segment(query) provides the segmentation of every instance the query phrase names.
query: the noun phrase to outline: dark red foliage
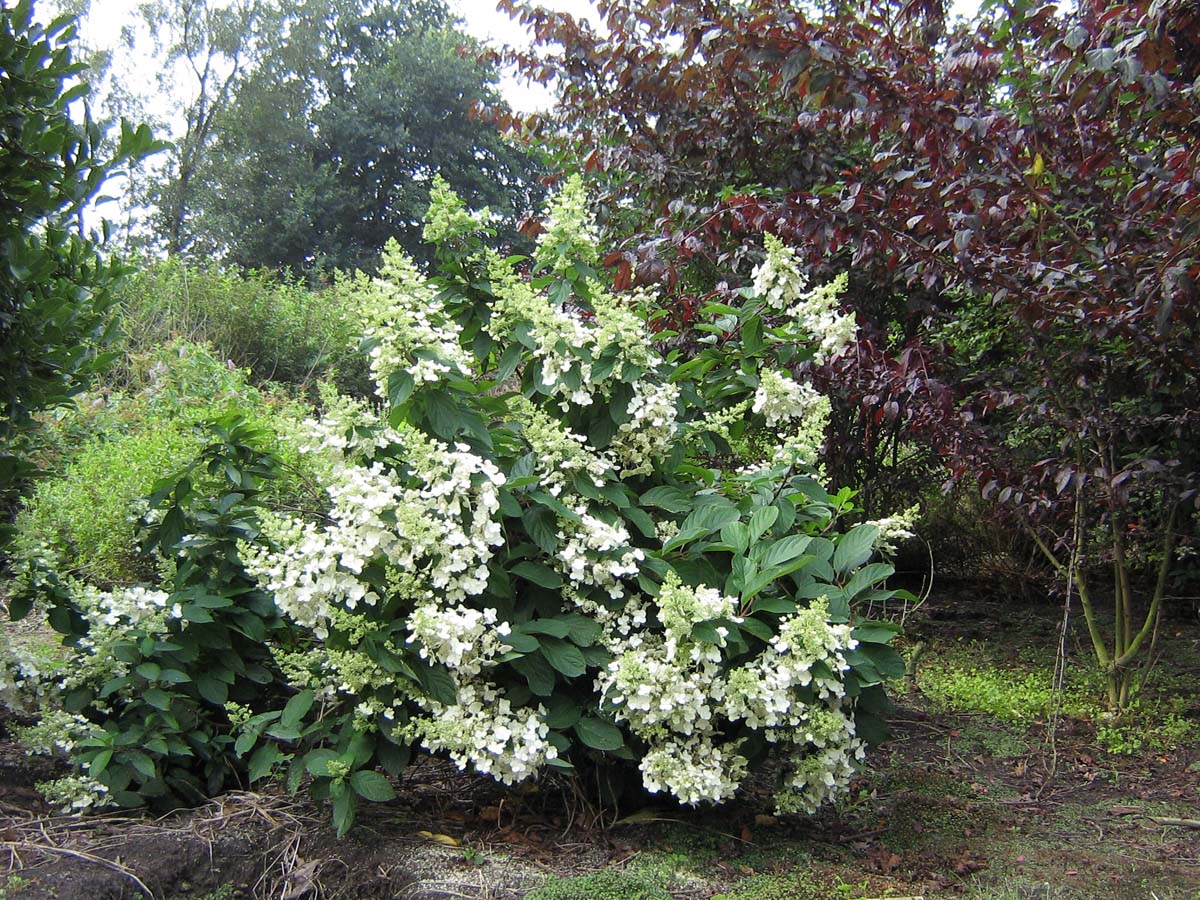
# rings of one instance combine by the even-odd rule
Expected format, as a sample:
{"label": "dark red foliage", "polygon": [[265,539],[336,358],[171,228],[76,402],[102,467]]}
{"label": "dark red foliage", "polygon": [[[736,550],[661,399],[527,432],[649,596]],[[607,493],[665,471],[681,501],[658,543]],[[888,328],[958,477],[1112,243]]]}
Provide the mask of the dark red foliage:
{"label": "dark red foliage", "polygon": [[[1082,489],[1103,521],[1166,517],[1163,508],[1196,496],[1200,364],[1200,65],[1200,5],[1193,0],[1145,0],[1119,5],[1086,0],[1071,15],[1031,2],[987,3],[977,23],[948,33],[938,4],[874,2],[866,10],[807,15],[783,0],[745,2],[600,0],[605,32],[566,16],[506,0],[500,4],[532,27],[539,43],[533,53],[513,57],[531,77],[558,80],[558,118],[519,123],[549,141],[567,131],[586,168],[608,185],[613,234],[632,233],[607,258],[620,284],[658,283],[670,298],[690,298],[730,272],[746,273],[762,232],[776,232],[802,251],[817,271],[850,269],[854,286],[885,304],[857,306],[867,339],[820,375],[828,388],[853,399],[860,411],[860,440],[896,425],[938,451],[955,478],[966,477],[1034,519],[1062,526]],[[989,325],[979,354],[939,343],[943,327],[967,309]]]}

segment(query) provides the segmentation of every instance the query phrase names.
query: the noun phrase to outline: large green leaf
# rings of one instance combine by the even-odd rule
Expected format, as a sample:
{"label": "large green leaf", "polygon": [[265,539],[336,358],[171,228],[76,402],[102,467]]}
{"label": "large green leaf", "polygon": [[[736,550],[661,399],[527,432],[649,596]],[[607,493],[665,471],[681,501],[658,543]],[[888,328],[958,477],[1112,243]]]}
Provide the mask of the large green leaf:
{"label": "large green leaf", "polygon": [[872,555],[879,536],[879,527],[869,524],[861,524],[853,528],[838,540],[832,562],[833,567],[838,574],[844,574],[866,563]]}
{"label": "large green leaf", "polygon": [[387,778],[377,772],[366,770],[361,770],[353,773],[350,777],[350,784],[356,794],[368,800],[375,802],[382,802],[394,799],[396,795],[394,790]]}
{"label": "large green leaf", "polygon": [[574,726],[575,733],[583,744],[594,749],[605,751],[612,751],[620,749],[624,744],[624,738],[619,728],[609,722],[592,716],[583,716]]}
{"label": "large green leaf", "polygon": [[540,638],[541,652],[554,669],[568,677],[576,677],[584,674],[587,667],[585,659],[579,648],[573,644],[555,637],[546,636]]}

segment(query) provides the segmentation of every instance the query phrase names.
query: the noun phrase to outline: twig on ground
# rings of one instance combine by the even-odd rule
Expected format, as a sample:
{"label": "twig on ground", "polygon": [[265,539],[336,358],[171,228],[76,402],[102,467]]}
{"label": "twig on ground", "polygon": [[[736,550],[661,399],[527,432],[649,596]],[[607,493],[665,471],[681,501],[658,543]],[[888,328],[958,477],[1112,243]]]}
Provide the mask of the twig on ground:
{"label": "twig on ground", "polygon": [[155,894],[137,875],[134,871],[123,865],[114,861],[82,851],[68,849],[48,844],[39,844],[28,841],[2,841],[0,845],[15,853],[20,848],[34,852],[43,852],[67,856],[96,864],[115,871],[129,879],[151,900],[155,900]]}

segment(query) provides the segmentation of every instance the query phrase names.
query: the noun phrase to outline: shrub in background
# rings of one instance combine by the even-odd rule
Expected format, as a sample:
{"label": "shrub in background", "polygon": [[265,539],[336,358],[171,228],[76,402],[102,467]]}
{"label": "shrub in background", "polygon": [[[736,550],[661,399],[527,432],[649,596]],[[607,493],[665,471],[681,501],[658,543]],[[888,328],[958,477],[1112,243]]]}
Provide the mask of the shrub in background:
{"label": "shrub in background", "polygon": [[[138,502],[149,495],[158,478],[186,467],[208,442],[201,425],[237,409],[274,435],[266,446],[295,463],[296,453],[285,448],[283,439],[298,411],[248,385],[245,371],[229,368],[203,346],[177,340],[129,363],[134,376],[127,392],[89,395],[44,424],[40,459],[44,469],[59,468],[58,476],[41,481],[18,515],[12,554],[18,571],[31,558],[52,559],[55,571],[86,580],[103,589],[154,580],[163,562],[147,555],[138,548],[137,536],[146,507]],[[294,467],[288,477],[273,482],[272,497],[293,496],[302,489]]]}
{"label": "shrub in background", "polygon": [[[246,273],[199,267],[177,258],[150,264],[138,272],[120,294],[121,321],[128,359],[134,360],[177,338],[210,345],[217,356],[248,372],[252,383],[276,382],[307,389],[328,378],[350,393],[369,393],[361,357],[357,352],[359,325],[348,295],[330,288],[318,289],[259,270]],[[136,377],[137,372],[125,372],[125,378]]]}

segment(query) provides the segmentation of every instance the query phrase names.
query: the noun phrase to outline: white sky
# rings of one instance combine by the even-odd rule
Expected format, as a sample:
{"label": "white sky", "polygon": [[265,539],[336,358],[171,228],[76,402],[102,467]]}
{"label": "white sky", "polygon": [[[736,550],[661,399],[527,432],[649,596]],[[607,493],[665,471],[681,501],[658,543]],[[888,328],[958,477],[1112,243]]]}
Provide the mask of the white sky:
{"label": "white sky", "polygon": [[[529,37],[519,24],[506,14],[497,11],[495,0],[448,0],[448,4],[464,21],[466,31],[474,37],[497,46],[506,44],[519,47],[528,47]],[[135,21],[137,8],[143,0],[92,0],[90,13],[80,29],[86,45],[99,49],[116,47],[120,43],[121,28]],[[530,112],[547,108],[553,103],[551,93],[543,86],[505,75],[499,85],[502,94],[515,111]],[[580,17],[598,17],[590,0],[540,0],[541,5]],[[164,108],[169,108],[170,98],[163,98]]]}

